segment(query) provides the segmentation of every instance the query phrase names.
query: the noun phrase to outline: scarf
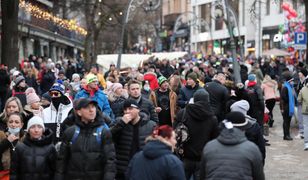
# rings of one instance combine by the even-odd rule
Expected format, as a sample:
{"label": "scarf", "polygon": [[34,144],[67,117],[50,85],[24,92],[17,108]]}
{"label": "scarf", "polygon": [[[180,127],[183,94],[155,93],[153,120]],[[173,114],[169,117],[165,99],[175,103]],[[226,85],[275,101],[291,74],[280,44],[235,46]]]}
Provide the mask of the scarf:
{"label": "scarf", "polygon": [[247,86],[250,87],[252,87],[256,85],[258,83],[254,81],[249,81]]}
{"label": "scarf", "polygon": [[284,82],[284,86],[288,89],[288,94],[289,104],[288,102],[289,106],[289,117],[292,117],[294,115],[294,111],[295,101],[293,93],[293,85],[292,85],[288,82]]}

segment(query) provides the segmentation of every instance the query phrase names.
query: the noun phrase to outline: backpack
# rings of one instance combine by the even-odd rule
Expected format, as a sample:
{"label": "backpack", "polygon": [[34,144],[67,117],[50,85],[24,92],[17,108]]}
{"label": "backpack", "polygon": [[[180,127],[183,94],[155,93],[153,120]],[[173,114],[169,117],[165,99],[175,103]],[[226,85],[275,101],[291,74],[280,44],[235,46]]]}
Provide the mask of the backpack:
{"label": "backpack", "polygon": [[184,156],[184,145],[190,138],[189,134],[189,130],[185,123],[187,121],[186,114],[186,109],[185,107],[183,111],[183,115],[181,119],[175,127],[174,130],[175,131],[177,144],[176,143],[175,153],[182,159]]}
{"label": "backpack", "polygon": [[[108,127],[104,122],[104,124],[96,128],[96,140],[98,144],[102,144],[102,133],[104,129],[108,129]],[[76,125],[75,128],[74,134],[70,142],[72,144],[74,144],[77,140],[80,133],[80,127]]]}

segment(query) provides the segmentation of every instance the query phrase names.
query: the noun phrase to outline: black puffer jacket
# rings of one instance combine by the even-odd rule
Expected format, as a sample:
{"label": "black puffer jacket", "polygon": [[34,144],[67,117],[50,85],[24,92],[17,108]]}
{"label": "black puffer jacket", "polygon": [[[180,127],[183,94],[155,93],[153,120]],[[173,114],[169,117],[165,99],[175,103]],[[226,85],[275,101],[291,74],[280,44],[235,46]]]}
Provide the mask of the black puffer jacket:
{"label": "black puffer jacket", "polygon": [[[123,174],[125,173],[130,160],[132,158],[133,154],[131,154],[132,144],[134,131],[134,127],[131,123],[125,124],[122,118],[117,118],[117,122],[116,123],[111,129],[116,149],[117,163],[117,173],[119,174]],[[140,113],[141,118],[138,124],[139,134],[139,144],[140,150],[144,147],[145,143],[145,140],[147,136],[151,135],[153,130],[156,125],[157,124],[153,121],[149,120],[147,116],[143,113]]]}
{"label": "black puffer jacket", "polygon": [[119,97],[117,98],[113,101],[109,101],[110,107],[111,108],[113,113],[116,116],[114,117],[119,117],[123,116],[123,107],[125,99],[124,97]]}
{"label": "black puffer jacket", "polygon": [[15,150],[12,155],[10,180],[51,180],[54,178],[55,166],[56,151],[54,146],[52,143],[52,130],[46,129],[43,136],[40,140],[31,140],[29,134],[27,134],[25,139],[23,143],[18,143]]}
{"label": "black puffer jacket", "polygon": [[219,133],[218,130],[218,122],[216,117],[211,109],[209,103],[200,101],[193,104],[188,104],[185,109],[181,110],[177,115],[177,119],[175,123],[176,127],[177,122],[182,120],[184,112],[186,110],[185,115],[187,119],[184,124],[188,127],[190,139],[183,145],[184,149],[184,158],[195,161],[200,161],[201,157],[202,151],[207,142],[217,137]]}
{"label": "black puffer jacket", "polygon": [[[115,152],[110,131],[109,132],[109,128],[103,128],[101,136],[101,145],[97,138],[97,129],[105,123],[102,120],[98,118],[93,123],[87,124],[82,123],[79,119],[75,120],[76,125],[72,126],[65,130],[57,160],[57,166],[55,178],[57,180],[62,180],[66,179],[75,180],[95,180],[100,179],[109,180],[113,180],[115,175]],[[80,127],[80,132],[77,137],[77,138],[73,140],[74,135],[76,130],[76,126]]]}
{"label": "black puffer jacket", "polygon": [[141,96],[142,97],[138,97],[140,98],[136,100],[137,99],[131,98],[132,99],[137,101],[140,108],[140,111],[146,114],[149,118],[149,119],[158,123],[159,119],[158,121],[158,115],[155,111],[155,108],[153,104],[150,100],[145,98]]}

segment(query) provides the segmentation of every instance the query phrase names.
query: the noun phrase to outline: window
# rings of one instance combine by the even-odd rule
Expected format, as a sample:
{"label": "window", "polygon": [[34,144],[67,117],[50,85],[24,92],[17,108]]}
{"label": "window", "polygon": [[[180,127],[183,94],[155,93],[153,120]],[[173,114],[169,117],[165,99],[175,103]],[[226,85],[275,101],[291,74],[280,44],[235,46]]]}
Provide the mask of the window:
{"label": "window", "polygon": [[283,12],[282,9],[283,0],[279,0],[279,8],[278,6],[279,10],[279,13],[282,13]]}
{"label": "window", "polygon": [[209,26],[209,27],[206,25],[201,25],[201,32],[203,32],[210,31],[211,27],[211,3],[207,3],[209,4],[205,4],[201,6],[201,18],[207,22]]}

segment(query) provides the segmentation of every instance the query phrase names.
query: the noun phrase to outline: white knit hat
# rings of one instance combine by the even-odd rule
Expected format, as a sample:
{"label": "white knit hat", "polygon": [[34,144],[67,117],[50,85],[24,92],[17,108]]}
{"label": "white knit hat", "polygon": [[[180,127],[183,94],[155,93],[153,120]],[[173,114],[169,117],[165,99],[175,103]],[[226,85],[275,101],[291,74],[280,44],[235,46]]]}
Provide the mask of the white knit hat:
{"label": "white knit hat", "polygon": [[44,123],[42,118],[38,116],[33,116],[28,122],[27,126],[27,130],[29,133],[29,128],[30,130],[31,126],[36,125],[41,125],[39,126],[43,127],[43,131],[45,131],[45,128]]}

